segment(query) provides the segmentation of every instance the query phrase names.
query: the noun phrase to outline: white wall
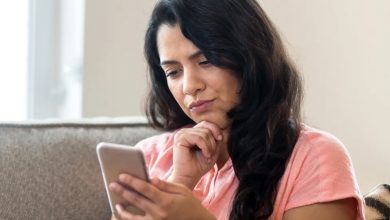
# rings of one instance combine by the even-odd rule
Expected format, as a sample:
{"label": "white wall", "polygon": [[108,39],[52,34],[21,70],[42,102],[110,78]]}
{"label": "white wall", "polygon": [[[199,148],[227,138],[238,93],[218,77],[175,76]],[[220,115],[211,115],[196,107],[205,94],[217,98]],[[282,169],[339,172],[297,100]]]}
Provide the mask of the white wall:
{"label": "white wall", "polygon": [[[282,33],[291,52],[305,78],[305,99],[304,114],[307,123],[333,133],[341,139],[350,151],[362,192],[366,192],[376,184],[385,182],[390,183],[390,158],[390,128],[390,67],[389,63],[390,39],[390,2],[386,0],[367,1],[361,0],[321,0],[317,1],[299,0],[292,1],[274,0],[263,0],[261,4]],[[142,115],[142,102],[145,92],[145,65],[142,48],[146,24],[155,0],[132,1],[110,0],[88,0],[86,4],[86,39],[83,115],[87,117],[98,116]]]}
{"label": "white wall", "polygon": [[140,115],[143,110],[143,105],[142,101],[146,93],[146,66],[143,55],[143,39],[149,17],[155,1],[151,0],[133,1],[135,0],[86,0],[85,37],[85,66],[83,101],[83,116],[87,117],[100,116],[113,116]]}
{"label": "white wall", "polygon": [[304,113],[306,121],[310,124],[331,132],[340,138],[350,151],[362,191],[366,192],[376,184],[385,182],[390,183],[390,83],[390,2],[386,0],[367,1],[359,0],[347,0],[295,1],[269,0],[264,2],[263,7],[283,33],[292,55],[297,62],[305,79],[305,102]]}

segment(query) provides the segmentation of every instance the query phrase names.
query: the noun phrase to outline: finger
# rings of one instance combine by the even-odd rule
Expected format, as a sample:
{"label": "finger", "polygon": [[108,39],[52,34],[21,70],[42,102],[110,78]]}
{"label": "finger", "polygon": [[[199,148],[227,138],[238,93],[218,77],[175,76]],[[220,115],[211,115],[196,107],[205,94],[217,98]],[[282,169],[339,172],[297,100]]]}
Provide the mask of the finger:
{"label": "finger", "polygon": [[223,139],[223,134],[221,130],[216,124],[205,121],[202,121],[194,126],[194,128],[205,128],[209,129],[212,133],[214,138],[218,141],[222,141]]}
{"label": "finger", "polygon": [[158,203],[162,201],[164,196],[163,194],[164,193],[159,190],[153,185],[145,181],[132,176],[127,174],[121,174],[119,177],[120,182],[129,186],[137,192],[149,199],[153,202]]}
{"label": "finger", "polygon": [[153,178],[151,181],[151,183],[159,189],[165,192],[177,194],[187,194],[189,190],[188,188],[182,185],[164,181],[157,178]]}
{"label": "finger", "polygon": [[207,134],[198,130],[191,130],[184,134],[181,134],[177,139],[178,145],[183,147],[192,148],[197,147],[201,150],[204,157],[209,158],[212,156],[212,152],[211,152],[213,147],[211,141],[212,141],[208,136],[207,138]]}
{"label": "finger", "polygon": [[206,128],[191,128],[189,129],[183,129],[175,135],[175,145],[178,146],[190,148],[198,147],[202,153],[198,152],[195,152],[197,156],[200,156],[200,158],[204,159],[207,163],[211,163],[213,159],[217,156],[218,152],[216,140],[214,138],[210,130]]}
{"label": "finger", "polygon": [[115,208],[117,212],[120,217],[120,219],[125,220],[136,219],[136,215],[134,215],[124,210],[124,209],[120,204],[116,204],[115,207]]}
{"label": "finger", "polygon": [[[131,203],[131,205],[136,207],[146,212],[146,213],[155,214],[159,207],[150,200],[141,195],[141,194],[131,190],[129,190],[124,187],[120,184],[119,184],[115,182],[109,185],[110,190],[119,195],[127,201]],[[125,212],[130,214],[128,211],[124,210]]]}
{"label": "finger", "polygon": [[217,143],[210,131],[206,128],[197,128],[197,130],[194,130],[193,133],[203,138],[205,142],[205,147],[207,148],[203,148],[201,145],[200,147],[198,146],[202,151],[203,154],[208,158],[210,158],[214,156],[216,152]]}
{"label": "finger", "polygon": [[125,220],[144,220],[149,219],[145,216],[141,216],[132,214],[124,209],[122,206],[123,205],[117,204],[115,207],[117,212],[120,217],[120,219]]}
{"label": "finger", "polygon": [[[216,141],[215,138],[214,138],[212,133],[206,128],[197,128],[192,130],[187,134],[194,136],[198,136],[204,140],[206,144],[210,145],[217,142]],[[196,138],[198,137],[193,137]]]}

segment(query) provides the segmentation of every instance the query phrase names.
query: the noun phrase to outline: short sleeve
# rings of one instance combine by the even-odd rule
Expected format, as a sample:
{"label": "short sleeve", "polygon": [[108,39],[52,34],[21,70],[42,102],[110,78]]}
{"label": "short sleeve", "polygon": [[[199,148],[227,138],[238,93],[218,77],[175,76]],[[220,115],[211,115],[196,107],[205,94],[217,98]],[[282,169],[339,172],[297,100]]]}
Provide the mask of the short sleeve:
{"label": "short sleeve", "polygon": [[353,168],[351,159],[344,145],[335,137],[326,133],[318,133],[305,136],[306,140],[298,147],[294,162],[290,168],[292,173],[296,173],[292,189],[286,206],[286,210],[293,208],[312,204],[332,201],[350,198],[355,198],[358,204],[357,211],[358,215],[362,216],[363,201],[359,191]]}

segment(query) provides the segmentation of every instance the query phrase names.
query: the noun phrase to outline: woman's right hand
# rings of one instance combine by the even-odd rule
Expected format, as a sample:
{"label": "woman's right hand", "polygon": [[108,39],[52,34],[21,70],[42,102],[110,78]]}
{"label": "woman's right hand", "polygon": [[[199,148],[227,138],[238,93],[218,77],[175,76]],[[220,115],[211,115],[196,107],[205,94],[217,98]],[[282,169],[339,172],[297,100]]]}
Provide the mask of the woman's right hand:
{"label": "woman's right hand", "polygon": [[191,128],[184,128],[178,131],[174,136],[173,157],[173,164],[174,170],[168,181],[182,184],[186,186],[191,190],[194,188],[199,179],[213,167],[219,156],[222,146],[223,135],[221,129],[216,125],[209,122],[203,121]]}

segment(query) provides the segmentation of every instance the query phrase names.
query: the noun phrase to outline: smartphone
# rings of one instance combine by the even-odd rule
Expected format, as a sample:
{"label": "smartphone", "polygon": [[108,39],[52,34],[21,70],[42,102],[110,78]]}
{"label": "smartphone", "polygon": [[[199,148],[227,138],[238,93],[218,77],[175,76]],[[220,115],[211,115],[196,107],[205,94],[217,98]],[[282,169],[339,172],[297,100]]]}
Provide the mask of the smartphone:
{"label": "smartphone", "polygon": [[148,172],[147,171],[143,154],[141,150],[128,145],[124,145],[109,143],[105,143],[103,142],[98,144],[96,149],[105,186],[111,210],[117,219],[120,219],[116,210],[115,207],[116,204],[121,204],[128,212],[139,215],[145,215],[144,211],[136,207],[116,194],[110,191],[108,186],[111,182],[118,181],[119,175],[122,173],[126,173],[138,178],[149,182]]}

